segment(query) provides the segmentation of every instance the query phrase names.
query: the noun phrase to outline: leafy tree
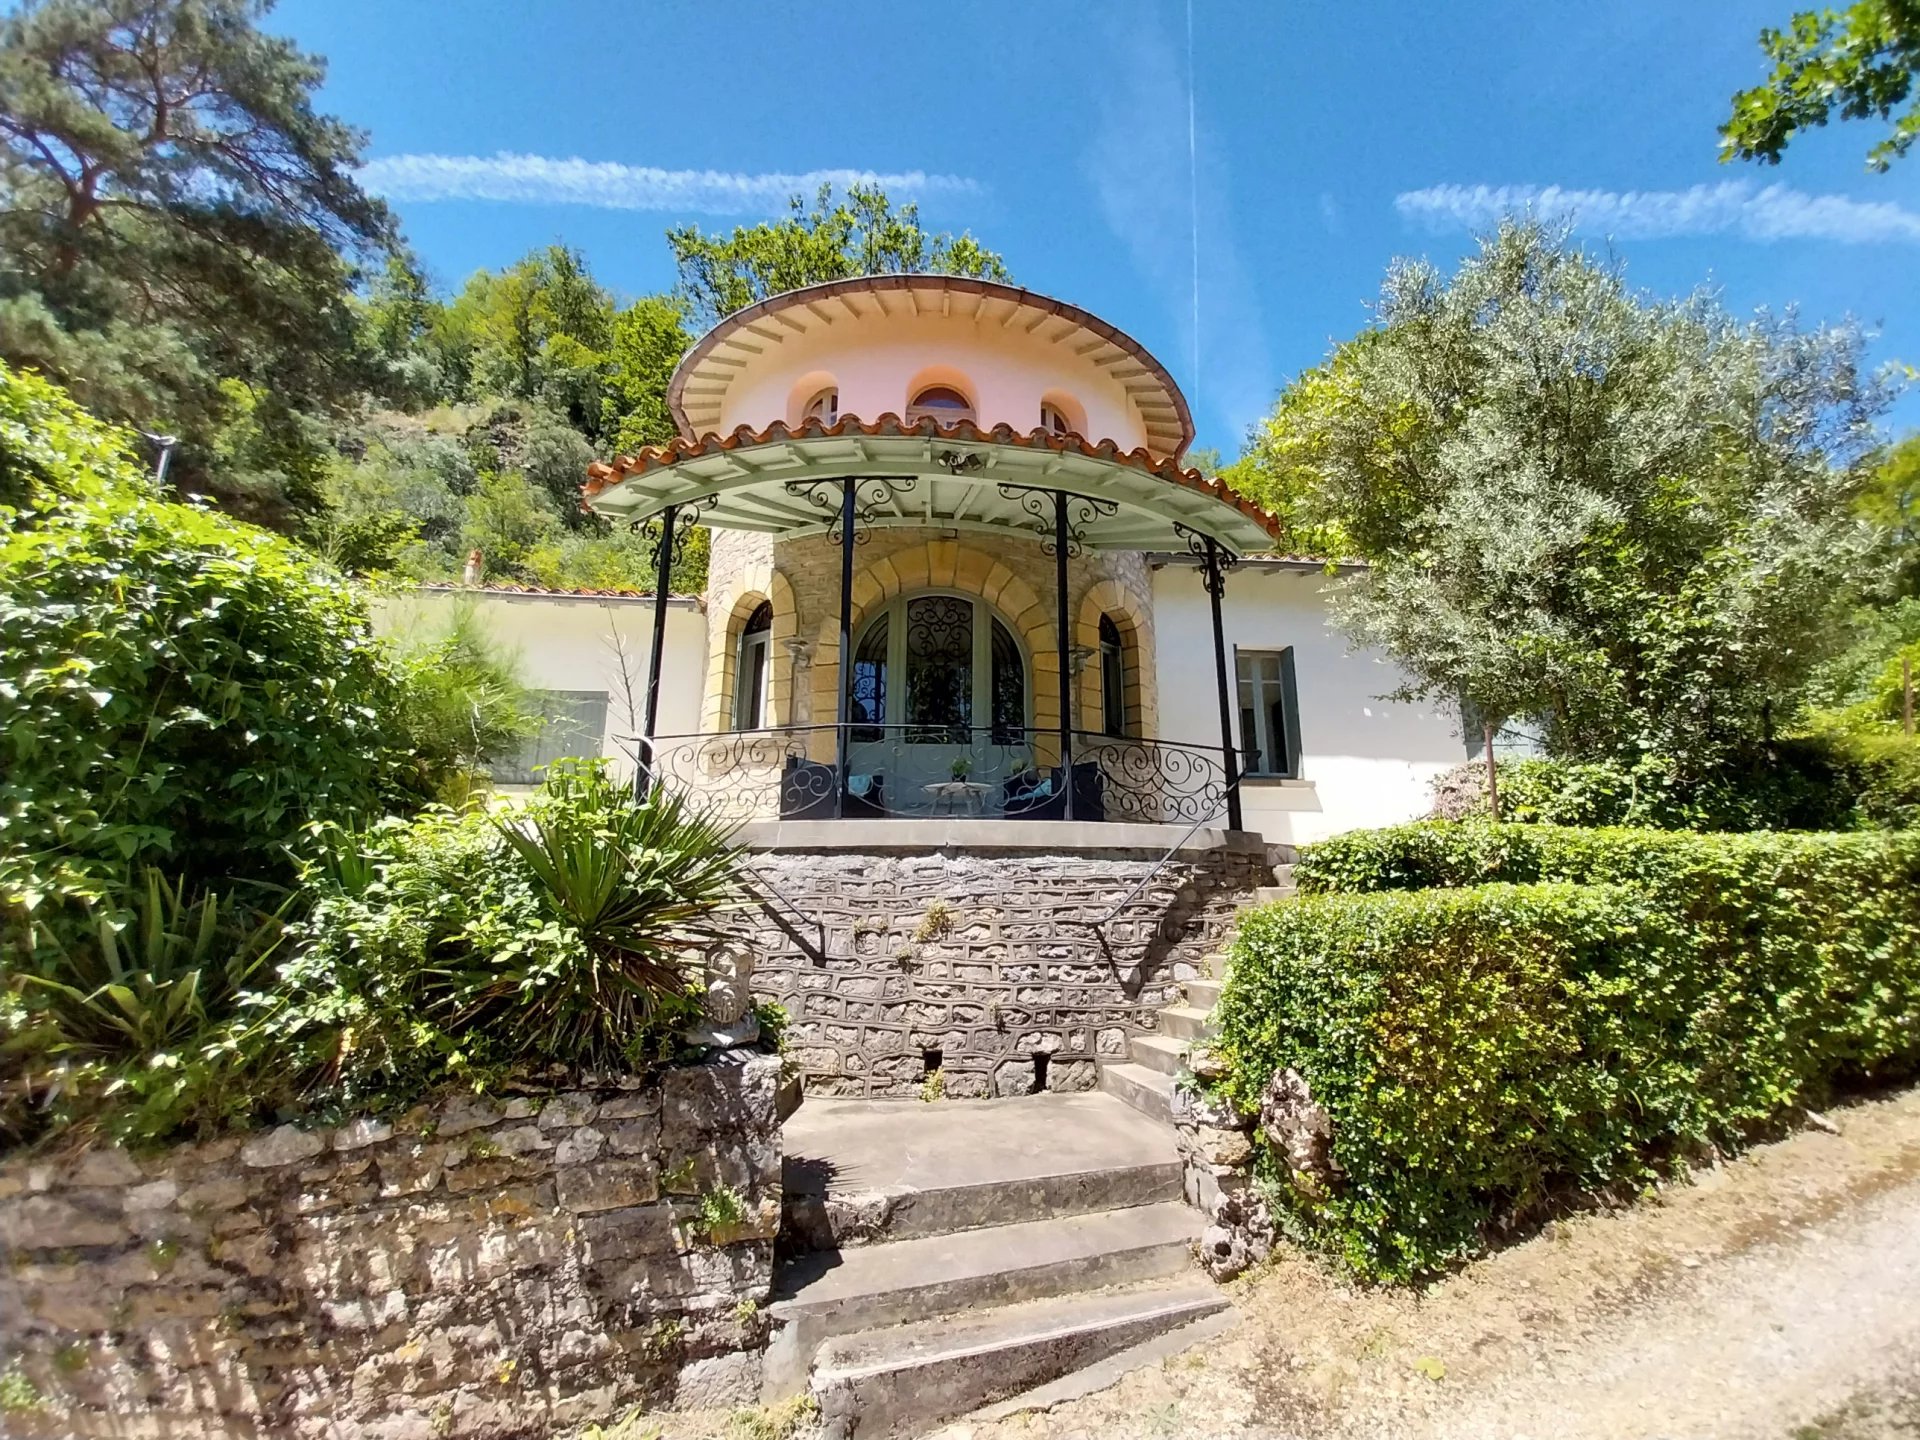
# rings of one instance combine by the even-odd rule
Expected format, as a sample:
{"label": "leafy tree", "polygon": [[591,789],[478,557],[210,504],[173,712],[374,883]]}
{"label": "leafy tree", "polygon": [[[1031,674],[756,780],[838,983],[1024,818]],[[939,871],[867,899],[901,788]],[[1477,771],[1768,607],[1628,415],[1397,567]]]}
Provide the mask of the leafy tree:
{"label": "leafy tree", "polygon": [[853,184],[844,200],[835,204],[831,185],[822,185],[809,212],[799,195],[792,197],[787,220],[735,228],[730,237],[704,234],[694,225],[668,231],[679,274],[678,293],[691,317],[704,328],[769,296],[803,286],[862,275],[925,272],[965,275],[1003,281],[1009,277],[1001,255],[983,248],[971,235],[928,234],[920,223],[917,204],[908,202],[895,211],[882,188]]}
{"label": "leafy tree", "polygon": [[1377,327],[1288,391],[1267,424],[1267,446],[1286,461],[1297,515],[1309,526],[1336,527],[1371,567],[1341,584],[1336,614],[1357,640],[1386,649],[1411,676],[1405,693],[1451,704],[1462,698],[1496,726],[1512,716],[1540,717],[1552,752],[1581,760],[1663,753],[1684,769],[1704,766],[1790,717],[1812,663],[1829,650],[1857,582],[1878,555],[1878,537],[1854,513],[1882,388],[1859,373],[1859,339],[1851,329],[1803,332],[1777,320],[1739,324],[1705,296],[1660,303],[1629,292],[1620,273],[1532,223],[1507,222],[1447,281],[1425,263],[1397,263],[1383,287]]}
{"label": "leafy tree", "polygon": [[1828,9],[1795,13],[1786,30],[1763,29],[1759,43],[1774,67],[1765,83],[1736,94],[1729,120],[1722,128],[1722,159],[1748,159],[1777,164],[1792,137],[1810,128],[1824,125],[1836,113],[1842,118],[1892,120],[1892,131],[1868,153],[1869,167],[1883,172],[1920,137],[1920,94],[1914,82],[1920,71],[1920,4],[1913,0],[1858,0],[1840,12]]}
{"label": "leafy tree", "polygon": [[1857,505],[1861,515],[1883,530],[1895,552],[1898,569],[1897,585],[1900,596],[1920,597],[1920,434],[1913,434],[1889,449],[1872,471]]}
{"label": "leafy tree", "polygon": [[488,577],[514,576],[533,548],[561,529],[559,517],[547,496],[520,474],[510,472],[484,475],[468,503],[462,545],[481,549]]}
{"label": "leafy tree", "polygon": [[339,406],[364,390],[368,368],[349,288],[353,264],[386,251],[395,234],[390,216],[353,178],[363,143],[359,133],[312,108],[323,62],[255,28],[268,0],[31,0],[0,22],[0,157],[8,203],[0,211],[0,355],[62,379],[88,407],[112,418],[207,442],[230,410],[229,380],[271,395],[279,413]]}
{"label": "leafy tree", "polygon": [[619,312],[613,320],[602,432],[615,453],[629,453],[645,446],[668,443],[678,431],[665,397],[672,372],[691,344],[679,305],[663,297],[643,297]]}

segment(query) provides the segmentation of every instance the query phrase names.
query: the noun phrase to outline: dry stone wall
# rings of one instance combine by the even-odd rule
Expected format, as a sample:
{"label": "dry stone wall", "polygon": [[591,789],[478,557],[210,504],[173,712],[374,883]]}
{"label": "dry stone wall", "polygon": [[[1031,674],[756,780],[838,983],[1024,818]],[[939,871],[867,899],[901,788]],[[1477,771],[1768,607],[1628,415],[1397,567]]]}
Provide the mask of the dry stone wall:
{"label": "dry stone wall", "polygon": [[420,1437],[527,1435],[613,1416],[636,1404],[729,1405],[756,1401],[781,1194],[777,1119],[778,1057],[732,1052],[718,1061],[600,1088],[498,1100],[461,1097],[386,1119],[308,1130],[291,1126],[136,1158],[116,1149],[0,1163],[0,1235],[11,1261],[0,1275],[0,1359],[12,1408],[0,1420],[6,1435]]}
{"label": "dry stone wall", "polygon": [[[742,913],[736,924],[759,956],[754,988],[790,1010],[789,1049],[813,1094],[907,1096],[918,1092],[936,1050],[946,1096],[970,1098],[1028,1093],[1037,1084],[1036,1056],[1044,1056],[1046,1089],[1092,1089],[1095,1058],[1125,1059],[1130,1035],[1156,1029],[1158,1009],[1176,1001],[1177,983],[1203,974],[1203,960],[1225,937],[1235,910],[1263,880],[1263,853],[1220,849],[1183,854],[1161,871],[1120,916],[1097,931],[1090,927],[1154,869],[1160,854],[978,851],[913,854],[783,851],[756,855],[753,867],[791,903]],[[825,925],[824,951],[815,930],[796,914]]]}

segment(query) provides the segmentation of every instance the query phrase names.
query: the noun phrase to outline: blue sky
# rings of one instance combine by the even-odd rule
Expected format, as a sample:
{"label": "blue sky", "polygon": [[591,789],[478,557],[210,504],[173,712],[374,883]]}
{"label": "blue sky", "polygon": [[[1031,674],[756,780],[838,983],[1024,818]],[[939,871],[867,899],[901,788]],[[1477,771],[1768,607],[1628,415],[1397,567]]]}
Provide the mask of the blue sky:
{"label": "blue sky", "polygon": [[[1875,332],[1874,360],[1920,364],[1920,153],[1878,176],[1863,167],[1877,122],[1845,123],[1795,142],[1780,168],[1718,164],[1716,129],[1732,92],[1763,73],[1755,36],[1802,0],[1408,3],[1192,0],[1197,165],[1190,173],[1184,0],[995,0],[953,6],[584,0],[283,0],[269,24],[330,59],[325,105],[371,133],[372,179],[391,193],[412,242],[443,287],[556,239],[580,247],[603,282],[630,295],[671,285],[666,226],[730,227],[781,210],[782,177],[843,170],[904,177],[891,188],[939,228],[968,229],[1005,255],[1015,281],[1085,306],[1133,333],[1166,361],[1192,396],[1201,440],[1231,453],[1281,385],[1360,327],[1392,257],[1419,254],[1450,267],[1504,199],[1555,186],[1590,241],[1613,244],[1637,286],[1667,295],[1710,284],[1736,314],[1797,306],[1807,321],[1855,318]],[[1190,194],[1196,180],[1200,224],[1197,386]],[[1920,426],[1919,386],[1889,419],[1896,431]]]}

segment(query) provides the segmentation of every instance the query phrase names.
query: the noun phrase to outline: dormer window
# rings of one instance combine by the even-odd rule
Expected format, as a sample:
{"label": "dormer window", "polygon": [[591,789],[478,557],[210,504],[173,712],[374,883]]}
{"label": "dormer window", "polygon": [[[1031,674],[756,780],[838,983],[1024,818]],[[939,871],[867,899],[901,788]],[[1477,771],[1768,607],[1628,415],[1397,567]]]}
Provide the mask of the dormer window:
{"label": "dormer window", "polygon": [[808,420],[818,420],[822,425],[830,426],[837,422],[838,414],[838,393],[836,387],[828,387],[817,392],[807,403],[803,409],[801,418],[803,423]]}
{"label": "dormer window", "polygon": [[1073,427],[1060,409],[1050,402],[1043,402],[1040,408],[1040,424],[1042,429],[1051,434],[1062,435],[1070,433]]}
{"label": "dormer window", "polygon": [[943,385],[933,385],[921,389],[910,401],[907,412],[907,423],[914,424],[929,417],[944,425],[950,425],[962,420],[973,421],[975,417],[971,402],[954,387]]}

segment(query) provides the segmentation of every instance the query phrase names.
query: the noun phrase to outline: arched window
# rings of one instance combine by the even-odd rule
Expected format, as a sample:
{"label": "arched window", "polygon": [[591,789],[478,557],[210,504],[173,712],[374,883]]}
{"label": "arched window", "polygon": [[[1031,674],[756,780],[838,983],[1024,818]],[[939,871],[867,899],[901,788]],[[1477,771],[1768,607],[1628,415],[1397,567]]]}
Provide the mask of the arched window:
{"label": "arched window", "polygon": [[754,730],[764,727],[772,617],[770,602],[762,601],[752,612],[741,631],[738,646],[733,703],[733,729],[738,730]]}
{"label": "arched window", "polygon": [[935,384],[922,388],[910,400],[906,417],[909,424],[916,423],[922,419],[932,418],[944,425],[975,418],[971,401],[957,389],[948,385]]}
{"label": "arched window", "polygon": [[1052,434],[1063,435],[1071,432],[1073,427],[1062,410],[1051,402],[1042,402],[1040,409],[1040,424],[1042,429]]}
{"label": "arched window", "polygon": [[1027,662],[1010,626],[985,603],[966,596],[935,592],[894,599],[868,622],[855,647],[849,698],[855,741],[877,741],[886,733],[907,746],[969,746],[981,738],[974,732],[985,730],[992,745],[1024,745],[1028,726]]}
{"label": "arched window", "polygon": [[803,422],[807,420],[818,420],[824,425],[831,426],[838,420],[838,393],[836,387],[827,387],[814,394],[803,408],[801,418]]}
{"label": "arched window", "polygon": [[1119,627],[1110,615],[1102,614],[1098,627],[1103,730],[1110,736],[1124,736],[1126,729],[1126,696],[1125,651]]}

